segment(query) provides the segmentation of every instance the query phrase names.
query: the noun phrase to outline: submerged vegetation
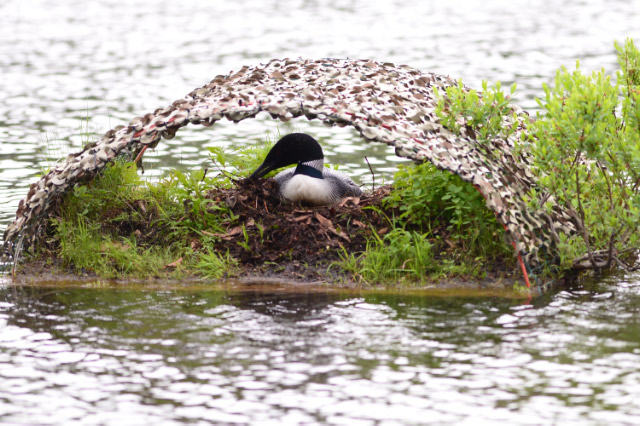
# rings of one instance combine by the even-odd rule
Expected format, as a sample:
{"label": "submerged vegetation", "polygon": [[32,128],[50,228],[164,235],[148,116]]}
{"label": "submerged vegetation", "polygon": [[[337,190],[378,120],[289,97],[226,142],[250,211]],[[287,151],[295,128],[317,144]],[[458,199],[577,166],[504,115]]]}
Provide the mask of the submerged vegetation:
{"label": "submerged vegetation", "polygon": [[[472,185],[427,163],[399,167],[392,185],[333,206],[308,209],[280,203],[273,179],[251,183],[238,179],[257,167],[272,145],[269,141],[230,154],[217,147],[209,150],[215,170],[172,171],[157,183],[143,182],[133,163],[120,160],[110,165],[88,185],[75,187],[57,208],[45,243],[34,256],[76,272],[90,271],[105,277],[195,276],[211,279],[255,272],[261,275],[286,273],[293,277],[344,279],[368,283],[421,282],[452,276],[478,277],[516,274],[516,263],[512,248],[481,194]],[[604,70],[586,75],[579,70],[559,69],[553,86],[544,86],[545,98],[537,100],[541,110],[534,120],[527,121],[515,148],[530,164],[537,183],[526,199],[531,209],[551,209],[554,202],[567,210],[578,232],[573,235],[555,235],[560,273],[636,266],[640,239],[635,231],[640,224],[640,54],[631,40],[616,45],[621,69],[614,84]],[[505,125],[507,116],[516,114],[510,104],[515,85],[505,95],[499,83],[490,88],[484,81],[481,92],[466,89],[461,83],[439,94],[437,113],[443,125],[453,132],[471,134],[478,142],[479,149],[490,149],[487,141],[512,138],[516,129]]]}

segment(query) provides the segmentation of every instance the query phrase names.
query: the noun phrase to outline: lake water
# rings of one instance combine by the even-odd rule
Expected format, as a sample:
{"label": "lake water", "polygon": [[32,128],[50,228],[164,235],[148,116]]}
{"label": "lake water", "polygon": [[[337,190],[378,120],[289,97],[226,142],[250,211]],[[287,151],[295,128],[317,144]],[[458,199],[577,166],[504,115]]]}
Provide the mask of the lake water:
{"label": "lake water", "polygon": [[487,296],[344,292],[292,287],[232,288],[145,288],[90,286],[79,288],[3,286],[0,290],[0,424],[162,424],[206,422],[272,424],[494,424],[634,424],[640,416],[640,285],[637,279],[613,279],[532,300]]}
{"label": "lake water", "polygon": [[[336,292],[326,289],[279,287],[144,287],[98,283],[67,287],[40,285],[15,287],[7,277],[0,278],[0,423],[16,424],[281,423],[383,424],[456,423],[563,424],[636,423],[640,412],[640,276],[623,274],[528,300],[496,295],[456,295]],[[627,1],[464,1],[223,1],[107,0],[84,2],[77,0],[3,0],[0,9],[0,228],[9,223],[30,182],[56,159],[79,149],[88,132],[98,134],[169,103],[220,74],[278,57],[335,57],[372,58],[462,78],[469,86],[478,87],[482,79],[518,84],[518,104],[531,111],[560,64],[572,67],[579,58],[583,70],[617,69],[613,41],[633,37],[640,42],[640,3]],[[399,161],[386,146],[367,144],[353,131],[300,120],[285,124],[263,117],[235,125],[224,121],[208,129],[186,128],[145,156],[147,176],[156,177],[169,168],[207,167],[206,146],[233,146],[295,130],[320,136],[329,160],[366,184],[371,178],[363,157],[367,155],[377,174],[389,179]]]}

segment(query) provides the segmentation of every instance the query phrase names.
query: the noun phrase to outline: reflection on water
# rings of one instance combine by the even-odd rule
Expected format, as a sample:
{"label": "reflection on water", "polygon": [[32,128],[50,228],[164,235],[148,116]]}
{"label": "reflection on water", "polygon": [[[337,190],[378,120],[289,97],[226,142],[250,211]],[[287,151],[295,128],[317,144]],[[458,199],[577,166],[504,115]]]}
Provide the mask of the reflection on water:
{"label": "reflection on water", "polygon": [[128,422],[133,424],[175,421],[330,423],[397,421],[408,423],[477,421],[519,423],[633,421],[640,413],[640,328],[640,285],[637,277],[628,277],[621,284],[605,283],[547,296],[530,302],[497,298],[433,297],[428,295],[364,294],[266,288],[156,290],[111,288],[30,288],[6,286],[0,290],[0,422],[61,423],[82,419],[82,424]]}

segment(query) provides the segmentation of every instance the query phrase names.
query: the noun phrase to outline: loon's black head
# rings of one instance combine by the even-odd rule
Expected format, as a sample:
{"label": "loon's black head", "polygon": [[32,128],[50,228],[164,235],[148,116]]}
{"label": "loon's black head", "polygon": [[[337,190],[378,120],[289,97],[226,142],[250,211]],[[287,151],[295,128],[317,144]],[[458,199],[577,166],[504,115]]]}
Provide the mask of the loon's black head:
{"label": "loon's black head", "polygon": [[273,170],[290,165],[304,163],[316,160],[321,160],[324,158],[322,149],[319,143],[312,137],[306,134],[300,133],[292,133],[281,138],[273,147],[269,152],[261,165],[251,175],[249,179],[263,176]]}

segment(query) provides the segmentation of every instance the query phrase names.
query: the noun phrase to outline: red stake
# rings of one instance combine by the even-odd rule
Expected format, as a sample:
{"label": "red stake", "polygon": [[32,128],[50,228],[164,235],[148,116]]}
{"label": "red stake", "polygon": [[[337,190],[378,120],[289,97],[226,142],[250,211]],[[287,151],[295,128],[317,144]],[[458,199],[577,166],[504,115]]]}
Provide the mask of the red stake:
{"label": "red stake", "polygon": [[[517,253],[518,259],[524,278],[527,288],[530,288],[530,283],[527,270],[521,255],[518,251]],[[512,244],[515,252],[516,246],[515,241],[512,241]],[[508,232],[508,230],[507,226],[503,224],[503,226],[506,232]]]}
{"label": "red stake", "polygon": [[[511,241],[514,249],[517,253],[518,259],[524,278],[527,288],[530,288],[530,282],[527,270],[521,255],[516,249],[516,245],[515,241]],[[480,192],[483,197],[486,201],[486,198],[477,185],[473,184],[476,189]],[[508,233],[509,231],[506,225],[502,224],[506,232]],[[494,213],[497,218],[497,215],[494,211]]]}
{"label": "red stake", "polygon": [[138,164],[142,156],[148,147],[146,144],[137,156],[134,162],[134,163]]}

